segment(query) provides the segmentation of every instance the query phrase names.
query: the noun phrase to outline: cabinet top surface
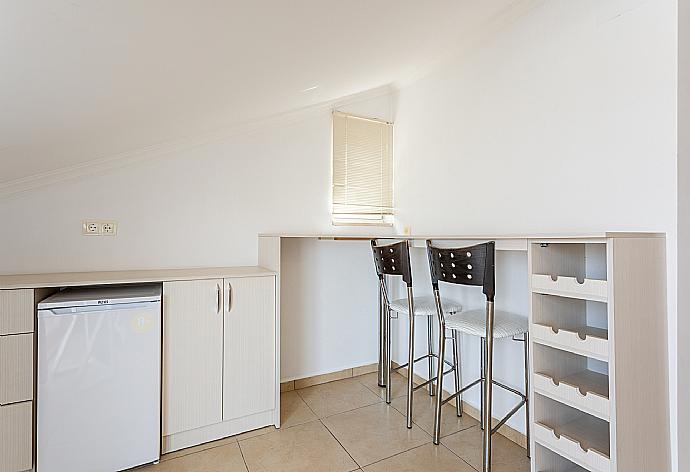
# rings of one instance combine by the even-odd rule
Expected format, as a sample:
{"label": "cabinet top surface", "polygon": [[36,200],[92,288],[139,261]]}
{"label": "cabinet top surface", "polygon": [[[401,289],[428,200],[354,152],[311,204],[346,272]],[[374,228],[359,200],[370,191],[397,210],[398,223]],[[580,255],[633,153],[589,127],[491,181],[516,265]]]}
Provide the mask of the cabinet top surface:
{"label": "cabinet top surface", "polygon": [[370,233],[339,232],[327,233],[261,233],[258,237],[305,238],[334,239],[352,240],[387,239],[403,240],[408,239],[465,240],[504,240],[508,239],[535,240],[585,240],[615,238],[664,238],[666,233],[654,232],[603,232],[560,234],[447,234],[443,235],[437,234],[423,234],[403,235],[378,231],[374,231]]}
{"label": "cabinet top surface", "polygon": [[118,271],[82,272],[35,274],[0,275],[0,289],[9,289],[76,286],[154,282],[167,282],[174,281],[242,277],[273,276],[276,272],[257,266],[237,267],[195,268]]}

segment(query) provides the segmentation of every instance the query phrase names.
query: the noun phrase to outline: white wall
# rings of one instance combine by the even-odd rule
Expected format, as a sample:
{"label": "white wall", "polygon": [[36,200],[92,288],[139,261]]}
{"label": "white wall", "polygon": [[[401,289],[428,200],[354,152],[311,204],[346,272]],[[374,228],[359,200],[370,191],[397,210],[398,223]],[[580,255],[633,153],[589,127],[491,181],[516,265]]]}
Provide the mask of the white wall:
{"label": "white wall", "polygon": [[369,241],[320,241],[314,238],[283,239],[281,263],[281,379],[285,381],[333,372],[348,368],[370,364],[377,361],[378,350],[377,280]]}
{"label": "white wall", "polygon": [[[677,29],[676,2],[672,0],[554,0],[543,3],[511,26],[486,40],[467,54],[399,92],[396,117],[396,203],[399,227],[411,226],[414,233],[545,233],[620,230],[651,230],[668,232],[669,353],[672,422],[676,421],[676,97]],[[516,360],[497,356],[497,362],[506,362],[509,370],[517,365]],[[476,357],[465,357],[473,365],[479,362]]]}
{"label": "white wall", "polygon": [[[323,232],[333,230],[330,221],[331,120],[329,108],[325,107],[270,121],[224,140],[177,150],[165,156],[101,174],[65,182],[0,200],[0,273],[17,273],[236,265],[254,265],[257,261],[257,234],[261,232]],[[339,109],[390,119],[393,107],[391,94],[359,100],[353,98]],[[88,218],[115,219],[119,225],[117,237],[86,237],[81,235],[81,221]]]}
{"label": "white wall", "polygon": [[[690,0],[680,0],[679,5],[678,42],[679,71],[678,88],[679,93],[678,102],[678,230],[678,325],[677,335],[679,340],[687,340],[690,336],[690,256]],[[678,342],[678,391],[687,393],[690,389],[690,365],[687,361],[690,356],[690,344],[686,342]],[[685,438],[685,445],[690,434],[690,404],[679,397],[678,406],[678,438]],[[678,471],[690,470],[690,447],[679,447]]]}

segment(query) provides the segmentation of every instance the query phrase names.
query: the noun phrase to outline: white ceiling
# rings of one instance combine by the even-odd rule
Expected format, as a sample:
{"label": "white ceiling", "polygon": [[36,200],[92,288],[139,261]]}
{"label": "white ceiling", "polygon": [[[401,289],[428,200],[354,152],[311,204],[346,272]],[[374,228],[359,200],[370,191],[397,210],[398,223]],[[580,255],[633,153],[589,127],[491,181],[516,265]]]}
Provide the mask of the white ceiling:
{"label": "white ceiling", "polygon": [[512,4],[514,0],[145,0],[0,0],[0,182],[6,182],[173,140],[185,138],[412,78],[458,48],[463,38]]}

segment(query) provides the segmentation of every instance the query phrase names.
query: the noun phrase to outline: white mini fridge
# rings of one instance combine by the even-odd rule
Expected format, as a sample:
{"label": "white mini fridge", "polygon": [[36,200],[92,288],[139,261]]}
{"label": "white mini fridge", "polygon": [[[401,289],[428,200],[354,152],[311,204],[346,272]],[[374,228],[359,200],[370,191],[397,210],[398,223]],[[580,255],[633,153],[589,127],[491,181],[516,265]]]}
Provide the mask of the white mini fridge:
{"label": "white mini fridge", "polygon": [[114,472],[159,460],[161,431],[160,415],[161,357],[161,288],[159,284],[65,289],[40,302],[38,306],[38,359],[36,472]]}

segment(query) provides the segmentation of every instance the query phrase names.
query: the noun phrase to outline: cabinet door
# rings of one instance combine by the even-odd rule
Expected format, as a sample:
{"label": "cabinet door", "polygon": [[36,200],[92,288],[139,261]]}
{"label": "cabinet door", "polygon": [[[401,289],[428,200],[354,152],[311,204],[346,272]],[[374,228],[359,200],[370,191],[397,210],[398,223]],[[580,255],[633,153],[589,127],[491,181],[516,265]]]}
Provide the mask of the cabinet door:
{"label": "cabinet door", "polygon": [[28,333],[34,331],[34,289],[20,289],[18,290],[0,290],[0,335]]}
{"label": "cabinet door", "polygon": [[224,371],[223,419],[228,420],[274,409],[276,390],[276,361],[275,277],[271,276],[225,279],[225,293],[224,354],[225,358]]}
{"label": "cabinet door", "polygon": [[223,329],[223,279],[167,282],[163,284],[163,389],[162,424],[164,436],[216,423],[222,421]]}
{"label": "cabinet door", "polygon": [[32,469],[32,402],[25,402],[4,406],[0,406],[0,471],[7,472],[24,471]]}
{"label": "cabinet door", "polygon": [[0,336],[0,405],[32,400],[33,396],[33,356],[34,350],[33,333],[16,335]]}

